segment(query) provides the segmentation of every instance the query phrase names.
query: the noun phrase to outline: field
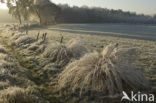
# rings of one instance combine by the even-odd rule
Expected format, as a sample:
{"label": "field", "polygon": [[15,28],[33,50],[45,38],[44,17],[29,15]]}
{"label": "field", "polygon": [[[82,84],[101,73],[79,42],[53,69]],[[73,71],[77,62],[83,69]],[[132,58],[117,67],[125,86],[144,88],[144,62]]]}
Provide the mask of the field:
{"label": "field", "polygon": [[155,38],[156,34],[155,35],[156,31],[156,25],[141,25],[137,24],[139,25],[131,24],[70,24],[62,25],[64,24],[60,25],[58,26],[60,27],[56,28],[52,27],[49,27],[48,30],[53,30],[62,32],[71,33],[80,34],[84,34],[97,35],[108,36],[124,38],[136,39],[141,40],[145,40],[156,41],[156,36]]}
{"label": "field", "polygon": [[[120,24],[57,24],[59,25],[54,25],[43,27],[29,27],[27,35],[25,29],[21,29],[20,31],[16,30],[12,30],[12,26],[1,26],[0,53],[4,53],[12,59],[13,59],[15,65],[12,66],[16,68],[13,72],[16,71],[16,75],[13,76],[15,80],[12,84],[22,88],[25,88],[31,85],[31,86],[36,89],[41,93],[37,93],[37,97],[42,98],[43,103],[68,103],[66,102],[73,103],[85,103],[90,102],[95,100],[84,96],[77,98],[77,94],[69,94],[63,91],[62,95],[55,90],[55,86],[57,83],[57,77],[62,70],[67,66],[70,61],[64,61],[58,64],[56,63],[59,61],[55,61],[56,57],[52,60],[51,60],[54,56],[51,52],[55,51],[55,49],[50,51],[51,47],[59,45],[60,41],[64,49],[64,45],[67,46],[67,51],[65,51],[66,55],[71,55],[68,52],[68,45],[70,44],[69,40],[76,40],[90,52],[97,51],[99,54],[107,45],[117,43],[119,47],[137,48],[139,52],[138,57],[136,61],[132,63],[134,67],[138,70],[142,72],[149,81],[151,87],[156,87],[156,25]],[[5,88],[12,86],[11,82],[5,82]],[[0,91],[5,91],[1,87],[3,87],[0,80]],[[47,34],[46,39],[41,35],[45,33]],[[64,60],[62,59],[67,57],[61,56],[60,60]],[[18,36],[18,34],[23,34],[26,36]],[[79,52],[85,51],[83,47]],[[34,96],[36,96],[35,92],[34,94],[29,94]],[[99,103],[104,103],[100,99]],[[0,92],[0,102],[1,100],[1,94]],[[64,54],[64,51],[60,52]],[[7,79],[10,81],[13,79]],[[29,88],[26,90],[29,91]],[[39,40],[45,41],[43,42]],[[35,40],[38,39],[38,41]],[[43,49],[46,48],[46,50]]]}
{"label": "field", "polygon": [[139,48],[141,52],[139,61],[141,61],[139,66],[137,67],[146,72],[152,71],[150,72],[154,74],[155,74],[156,64],[156,26],[154,25],[147,25],[121,24],[61,24],[59,25],[46,27],[44,28],[34,28],[29,31],[31,33],[29,34],[34,34],[35,37],[39,31],[42,33],[47,32],[48,34],[47,38],[48,38],[50,42],[59,42],[62,34],[64,37],[63,43],[64,41],[65,43],[71,39],[75,38],[79,38],[84,41],[83,42],[86,47],[93,51],[94,50],[100,51],[107,45],[111,43],[119,43],[119,45],[124,45],[126,46]]}

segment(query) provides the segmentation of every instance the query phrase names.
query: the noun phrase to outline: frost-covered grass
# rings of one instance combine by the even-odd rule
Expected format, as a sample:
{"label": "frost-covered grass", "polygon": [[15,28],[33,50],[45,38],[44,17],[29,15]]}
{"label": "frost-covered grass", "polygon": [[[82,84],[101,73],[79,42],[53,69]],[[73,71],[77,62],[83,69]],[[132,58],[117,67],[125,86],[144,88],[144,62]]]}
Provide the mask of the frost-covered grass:
{"label": "frost-covered grass", "polygon": [[[155,34],[156,34],[155,30],[155,26],[153,26],[147,25],[149,26],[143,25],[126,25],[126,26],[118,24],[112,25],[114,24],[104,24],[104,26],[96,24],[89,25],[77,24],[72,24],[66,25],[66,24],[59,26],[61,25],[53,26],[49,26],[48,29],[44,28],[36,29],[34,28],[28,32],[31,34],[34,34],[31,36],[36,37],[37,34],[39,30],[41,34],[45,32],[49,33],[48,34],[47,37],[50,43],[60,42],[61,36],[60,34],[62,34],[64,38],[62,43],[66,43],[70,40],[74,38],[78,38],[82,40],[83,45],[88,49],[92,51],[96,50],[97,51],[101,52],[103,48],[107,45],[111,43],[117,43],[121,46],[134,47],[141,49],[139,50],[141,51],[139,60],[133,64],[137,67],[136,68],[144,72],[147,77],[152,81],[153,82],[151,83],[156,85],[154,79],[155,81],[156,67],[156,43],[155,41],[141,40],[133,38],[131,40],[130,38],[114,37],[110,35],[104,36],[103,37],[101,33],[99,33],[99,35],[95,33],[95,31],[102,30],[102,31],[115,32],[120,32],[124,31],[125,35],[129,35],[133,34],[134,35],[139,33],[139,35],[145,38],[147,37],[145,36],[151,36],[149,37],[154,38],[156,37]],[[81,29],[88,30],[92,35],[88,34],[90,33],[82,32],[84,33],[78,32],[73,32],[75,31],[74,30],[78,30]],[[74,31],[71,32],[68,30],[61,30],[62,28],[65,29],[64,28],[72,30]],[[58,28],[59,29],[54,29],[54,28]],[[133,30],[131,29],[136,28]]]}
{"label": "frost-covered grass", "polygon": [[[11,26],[5,30],[1,36],[0,44],[4,44],[0,48],[0,57],[2,66],[7,63],[7,68],[13,68],[8,70],[8,74],[7,81],[0,81],[0,89],[6,89],[13,85],[9,82],[10,78],[15,78],[16,85],[23,88],[23,86],[26,87],[30,85],[40,90],[40,93],[43,94],[41,97],[49,101],[57,103],[65,99],[70,102],[79,101],[79,96],[76,94],[72,94],[78,96],[77,98],[67,95],[67,97],[58,93],[55,89],[58,90],[55,87],[57,83],[57,78],[60,74],[59,84],[62,88],[66,89],[67,84],[70,83],[71,85],[71,89],[76,91],[79,89],[86,90],[87,92],[87,87],[95,93],[94,90],[97,91],[105,90],[110,92],[105,94],[111,94],[119,92],[116,88],[120,89],[120,91],[124,88],[126,84],[126,88],[135,86],[138,87],[147,87],[148,83],[144,83],[146,82],[142,76],[138,71],[142,71],[147,78],[151,81],[152,86],[156,86],[156,81],[155,77],[156,69],[155,71],[156,61],[156,42],[152,41],[131,39],[118,37],[97,35],[89,35],[86,31],[85,33],[75,32],[71,32],[54,30],[51,27],[47,28],[42,28],[29,30],[28,35],[23,32],[16,31],[12,31]],[[117,51],[116,54],[109,52],[115,50],[113,49],[104,49],[107,45],[117,43],[119,45],[117,46],[127,48],[125,49],[115,49]],[[47,36],[46,40],[42,39],[42,34],[47,32]],[[103,80],[101,74],[105,74],[110,78],[106,78],[106,80]],[[116,63],[123,64],[126,62],[126,64],[120,69]],[[55,65],[63,62],[63,66],[57,66]],[[109,75],[113,73],[113,77],[117,77],[118,81]],[[140,51],[138,55],[133,47]],[[120,81],[122,80],[130,80],[127,83]],[[125,71],[127,73],[128,70],[130,75],[125,75]],[[112,56],[108,55],[116,55],[112,61]],[[134,62],[133,59],[137,57],[138,60]],[[38,32],[40,32],[38,39],[37,38]],[[62,43],[60,43],[62,36],[63,35]],[[136,75],[132,78],[131,78],[134,73]],[[92,28],[91,34],[94,33]],[[126,51],[128,55],[124,55]],[[118,68],[116,72],[114,68]],[[139,80],[138,84],[135,80]],[[88,93],[84,95],[90,96]],[[106,60],[107,57],[111,60]],[[104,84],[107,88],[104,89]],[[137,69],[138,70],[134,70],[133,67]],[[4,62],[8,60],[8,63]],[[70,94],[69,92],[65,94]],[[83,98],[84,101],[86,98]],[[71,71],[71,73],[67,72]],[[70,80],[74,79],[74,81]],[[98,30],[97,28],[94,29]]]}
{"label": "frost-covered grass", "polygon": [[58,81],[59,87],[60,89],[69,88],[69,90],[75,92],[76,90],[80,90],[76,92],[78,92],[81,94],[86,94],[84,93],[88,92],[93,95],[95,95],[95,91],[98,92],[102,92],[103,96],[107,96],[119,94],[123,91],[125,91],[129,92],[129,90],[144,90],[149,88],[149,86],[148,82],[141,73],[132,66],[132,61],[134,62],[138,55],[137,50],[133,48],[128,49],[126,48],[118,48],[117,44],[110,44],[100,53],[95,52],[86,54],[86,55],[79,60],[77,60],[71,63],[60,73],[58,77]]}

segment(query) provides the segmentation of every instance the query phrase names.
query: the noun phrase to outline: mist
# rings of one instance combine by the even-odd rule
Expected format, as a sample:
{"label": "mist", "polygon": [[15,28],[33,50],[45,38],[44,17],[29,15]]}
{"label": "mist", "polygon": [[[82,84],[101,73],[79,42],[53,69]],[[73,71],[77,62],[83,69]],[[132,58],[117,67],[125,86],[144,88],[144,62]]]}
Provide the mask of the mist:
{"label": "mist", "polygon": [[0,9],[0,23],[15,23],[17,21],[13,18],[12,17],[8,12],[8,9]]}

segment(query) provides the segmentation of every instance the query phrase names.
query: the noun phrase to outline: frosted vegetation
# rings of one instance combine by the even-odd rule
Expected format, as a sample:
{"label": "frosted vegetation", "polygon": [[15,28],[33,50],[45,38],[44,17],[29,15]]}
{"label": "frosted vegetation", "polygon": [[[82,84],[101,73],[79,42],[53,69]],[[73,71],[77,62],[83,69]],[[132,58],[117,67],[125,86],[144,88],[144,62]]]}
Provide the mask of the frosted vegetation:
{"label": "frosted vegetation", "polygon": [[155,45],[155,42],[150,41],[130,39],[126,39],[114,37],[108,37],[97,35],[86,35],[69,33],[61,35],[60,36],[60,32],[53,30],[54,31],[43,30],[39,32],[36,30],[29,30],[29,32],[21,27],[13,25],[6,25],[1,27],[6,28],[2,30],[1,29],[0,52],[0,102],[5,103],[49,103],[53,102],[56,103],[61,102],[78,103],[82,102],[86,103],[91,102],[96,102],[98,101],[102,103],[106,101],[110,101],[111,103],[115,103],[116,101],[120,101],[121,94],[123,90],[127,92],[140,90],[145,92],[149,92],[153,93],[155,89],[151,89],[155,86],[155,69],[154,69],[156,57],[155,53],[156,49],[153,45]]}
{"label": "frosted vegetation", "polygon": [[[121,103],[122,91],[129,93],[132,91],[148,93],[156,93],[155,89],[156,85],[156,49],[155,26],[156,20],[155,16],[141,15],[130,12],[125,12],[121,10],[111,10],[103,8],[90,8],[86,6],[80,7],[70,7],[67,5],[57,5],[47,0],[0,0],[1,3],[7,3],[9,10],[9,14],[17,20],[19,21],[19,24],[10,24],[0,25],[0,103],[98,103],[103,103],[107,102],[114,103]],[[73,24],[47,25],[52,23],[56,24],[57,22],[62,23],[110,23],[108,24]],[[129,23],[127,24],[110,24],[112,23]],[[149,25],[142,25],[147,24]]]}

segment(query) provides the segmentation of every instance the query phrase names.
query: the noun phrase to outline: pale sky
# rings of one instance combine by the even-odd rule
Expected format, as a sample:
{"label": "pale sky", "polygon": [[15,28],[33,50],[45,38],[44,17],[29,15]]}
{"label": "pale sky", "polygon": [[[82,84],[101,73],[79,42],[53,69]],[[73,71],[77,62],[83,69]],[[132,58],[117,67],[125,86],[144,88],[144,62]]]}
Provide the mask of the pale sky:
{"label": "pale sky", "polygon": [[[53,2],[58,4],[60,3],[64,4],[68,4],[72,6],[74,5],[81,6],[86,5],[91,7],[93,6],[106,8],[111,9],[121,9],[125,11],[130,11],[139,13],[150,14],[148,15],[156,14],[156,0],[52,0]],[[7,7],[3,4],[0,4],[0,8],[5,8]]]}
{"label": "pale sky", "polygon": [[7,9],[7,6],[5,4],[1,4],[0,2],[0,8],[3,9]]}

